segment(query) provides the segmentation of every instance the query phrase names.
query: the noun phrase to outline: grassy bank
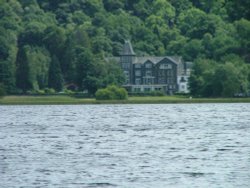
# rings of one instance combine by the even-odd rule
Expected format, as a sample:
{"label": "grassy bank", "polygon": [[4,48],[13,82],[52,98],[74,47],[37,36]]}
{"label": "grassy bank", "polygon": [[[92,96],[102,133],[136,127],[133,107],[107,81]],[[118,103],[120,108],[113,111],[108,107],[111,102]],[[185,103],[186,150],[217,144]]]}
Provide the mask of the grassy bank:
{"label": "grassy bank", "polygon": [[127,100],[118,101],[114,100],[108,101],[98,101],[93,98],[77,98],[66,96],[7,96],[1,99],[0,100],[0,105],[38,105],[69,104],[155,104],[188,103],[241,103],[239,102],[246,103],[250,103],[250,98],[194,98],[190,99],[186,97],[180,96],[172,96],[150,97],[131,97]]}

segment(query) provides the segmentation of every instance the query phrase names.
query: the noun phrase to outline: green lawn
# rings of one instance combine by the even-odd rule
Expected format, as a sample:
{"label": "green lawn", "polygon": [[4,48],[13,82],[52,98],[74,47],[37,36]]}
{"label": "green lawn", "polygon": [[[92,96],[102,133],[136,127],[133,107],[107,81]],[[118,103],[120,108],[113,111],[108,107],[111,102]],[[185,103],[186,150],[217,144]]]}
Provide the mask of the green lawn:
{"label": "green lawn", "polygon": [[93,98],[76,98],[68,96],[7,96],[1,99],[0,100],[0,105],[21,105],[38,104],[36,105],[43,104],[97,104],[150,104],[173,103],[232,103],[245,102],[250,103],[250,98],[193,98],[191,99],[187,97],[181,96],[170,96],[152,97],[148,96],[144,97],[131,97],[127,100],[118,101],[114,100],[110,101],[97,101]]}
{"label": "green lawn", "polygon": [[88,103],[92,103],[96,100],[94,99],[82,99],[66,96],[7,96],[1,99],[0,100],[0,104],[75,104]]}

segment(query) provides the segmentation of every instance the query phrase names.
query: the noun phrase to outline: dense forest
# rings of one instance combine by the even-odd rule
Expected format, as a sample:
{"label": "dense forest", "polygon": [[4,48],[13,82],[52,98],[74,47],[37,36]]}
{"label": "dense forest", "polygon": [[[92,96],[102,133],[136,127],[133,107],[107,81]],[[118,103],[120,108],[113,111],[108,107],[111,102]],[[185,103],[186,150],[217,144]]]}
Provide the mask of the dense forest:
{"label": "dense forest", "polygon": [[192,74],[190,80],[190,90],[193,95],[202,96],[231,96],[237,93],[246,93],[250,87],[250,0],[244,0],[0,0],[0,82],[5,88],[8,93],[22,93],[43,91],[52,88],[56,91],[62,91],[65,87],[76,86],[79,91],[87,90],[91,93],[110,84],[121,85],[124,80],[121,70],[115,62],[106,62],[105,57],[118,56],[125,39],[131,40],[137,55],[181,55],[185,60],[194,62]]}

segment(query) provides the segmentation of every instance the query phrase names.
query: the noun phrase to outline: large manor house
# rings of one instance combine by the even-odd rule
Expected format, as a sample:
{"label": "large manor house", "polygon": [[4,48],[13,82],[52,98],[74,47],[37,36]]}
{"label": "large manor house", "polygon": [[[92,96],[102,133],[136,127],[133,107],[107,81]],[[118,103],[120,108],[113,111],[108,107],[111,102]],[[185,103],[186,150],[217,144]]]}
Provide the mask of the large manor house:
{"label": "large manor house", "polygon": [[135,93],[155,91],[162,91],[167,94],[173,94],[177,92],[184,93],[188,93],[188,80],[190,73],[192,63],[188,62],[184,62],[181,57],[170,56],[156,57],[150,56],[146,56],[138,57],[135,53],[130,42],[131,41],[125,41],[123,48],[119,57],[112,58],[120,63],[126,79],[124,87],[130,92]]}

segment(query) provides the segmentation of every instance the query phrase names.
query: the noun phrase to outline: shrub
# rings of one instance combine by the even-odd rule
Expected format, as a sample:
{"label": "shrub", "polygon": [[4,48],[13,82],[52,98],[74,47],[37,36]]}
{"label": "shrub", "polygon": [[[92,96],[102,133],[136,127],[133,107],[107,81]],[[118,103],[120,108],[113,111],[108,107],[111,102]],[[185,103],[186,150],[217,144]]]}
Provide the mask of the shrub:
{"label": "shrub", "polygon": [[1,98],[6,95],[6,93],[4,85],[0,83],[0,98]]}
{"label": "shrub", "polygon": [[46,94],[55,94],[55,90],[52,88],[45,88],[44,90]]}
{"label": "shrub", "polygon": [[45,93],[45,91],[43,90],[37,90],[36,93],[40,95],[44,95]]}
{"label": "shrub", "polygon": [[124,100],[128,98],[128,96],[127,92],[124,88],[120,88],[116,86],[112,85],[113,86],[108,86],[107,88],[103,89],[98,89],[96,93],[95,94],[97,100]]}
{"label": "shrub", "polygon": [[107,89],[98,89],[96,93],[95,94],[97,100],[109,100],[114,99],[114,93]]}
{"label": "shrub", "polygon": [[75,92],[71,90],[66,89],[62,92],[68,95],[72,95],[76,93]]}

